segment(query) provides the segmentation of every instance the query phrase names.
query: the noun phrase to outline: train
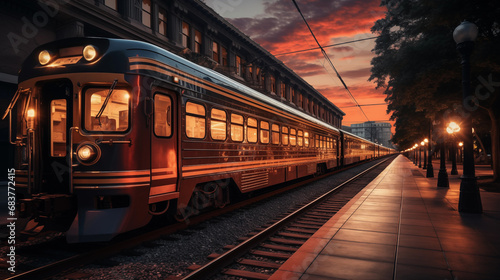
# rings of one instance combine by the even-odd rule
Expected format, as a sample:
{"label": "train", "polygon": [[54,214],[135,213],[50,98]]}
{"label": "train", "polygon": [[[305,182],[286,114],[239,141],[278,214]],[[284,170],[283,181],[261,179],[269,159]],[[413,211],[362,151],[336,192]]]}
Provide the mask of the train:
{"label": "train", "polygon": [[18,88],[3,117],[9,117],[9,140],[15,147],[15,179],[17,216],[24,221],[24,232],[36,232],[46,228],[57,228],[64,232],[68,243],[107,241],[119,234],[143,227],[155,216],[167,216],[182,220],[207,209],[225,207],[234,195],[242,195],[307,176],[320,174],[358,162],[388,155],[395,151],[341,130],[291,106],[210,69],[198,65],[152,44],[133,40],[83,37],[55,41],[36,48],[25,60],[20,71]]}

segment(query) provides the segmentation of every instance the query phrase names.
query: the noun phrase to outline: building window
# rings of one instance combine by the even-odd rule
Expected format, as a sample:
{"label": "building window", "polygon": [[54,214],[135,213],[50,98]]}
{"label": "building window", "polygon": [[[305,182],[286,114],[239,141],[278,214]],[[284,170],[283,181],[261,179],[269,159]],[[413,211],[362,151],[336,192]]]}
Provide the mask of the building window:
{"label": "building window", "polygon": [[145,26],[150,27],[151,27],[151,0],[143,0],[142,3],[142,22]]}
{"label": "building window", "polygon": [[202,35],[200,31],[196,30],[195,29],[195,33],[194,40],[195,38],[194,52],[197,53],[201,53],[202,45]]}
{"label": "building window", "polygon": [[243,141],[244,137],[244,128],[243,123],[244,119],[243,116],[236,114],[231,114],[231,137],[232,141],[241,142]]}
{"label": "building window", "polygon": [[280,91],[281,97],[286,98],[286,84],[283,82],[281,82],[281,87]]}
{"label": "building window", "polygon": [[260,140],[262,144],[268,144],[269,142],[269,123],[264,121],[261,121],[260,124]]}
{"label": "building window", "polygon": [[303,105],[303,95],[299,93],[298,94],[298,98],[297,105],[298,107],[302,107]]}
{"label": "building window", "polygon": [[241,59],[240,67],[241,69],[241,76],[244,77],[246,76],[246,68],[245,66],[246,64],[244,59]]}
{"label": "building window", "polygon": [[295,89],[292,87],[290,87],[290,100],[288,101],[293,102],[295,101]]}
{"label": "building window", "polygon": [[221,54],[222,60],[221,62],[222,66],[226,66],[227,68],[228,64],[228,53],[226,48],[222,47],[221,48]]}
{"label": "building window", "polygon": [[105,0],[104,3],[104,5],[114,10],[117,10],[117,0]]}
{"label": "building window", "polygon": [[217,42],[213,41],[212,47],[212,51],[213,55],[212,54],[212,59],[218,63],[220,63],[219,58],[220,60],[219,51],[219,44]]}
{"label": "building window", "polygon": [[212,139],[217,140],[225,140],[226,138],[226,112],[222,110],[217,109],[213,108],[211,112],[211,135]]}
{"label": "building window", "polygon": [[190,26],[188,23],[184,22],[182,22],[182,46],[186,48],[191,48],[190,41]]}
{"label": "building window", "polygon": [[262,88],[264,88],[265,82],[265,76],[261,69],[260,68],[256,68],[256,76],[258,85]]}
{"label": "building window", "polygon": [[276,145],[280,144],[280,129],[279,125],[275,124],[272,124],[272,144],[276,144]]}
{"label": "building window", "polygon": [[258,67],[256,67],[255,70],[255,81],[258,85],[262,86],[261,71],[262,70]]}
{"label": "building window", "polygon": [[163,8],[159,8],[158,13],[158,32],[163,35],[166,36],[167,34],[167,16],[166,12]]}
{"label": "building window", "polygon": [[240,76],[242,75],[241,66],[241,58],[238,56],[236,56],[236,74]]}
{"label": "building window", "polygon": [[187,137],[201,139],[205,138],[205,121],[206,123],[205,114],[205,107],[202,105],[190,102],[186,102],[186,133]]}
{"label": "building window", "polygon": [[275,76],[270,75],[269,77],[270,83],[270,92],[275,93],[276,93],[276,81],[274,77]]}
{"label": "building window", "polygon": [[309,132],[304,132],[304,143],[305,147],[309,147]]}
{"label": "building window", "polygon": [[257,141],[257,120],[253,118],[248,118],[247,121],[247,134],[248,142],[251,143],[256,143]]}

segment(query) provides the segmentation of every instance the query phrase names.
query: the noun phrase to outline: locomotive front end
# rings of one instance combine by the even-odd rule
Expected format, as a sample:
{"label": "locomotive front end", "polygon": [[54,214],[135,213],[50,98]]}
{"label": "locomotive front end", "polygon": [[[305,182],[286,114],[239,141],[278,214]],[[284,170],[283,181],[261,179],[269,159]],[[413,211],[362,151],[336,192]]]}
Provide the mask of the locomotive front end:
{"label": "locomotive front end", "polygon": [[147,159],[133,158],[141,144],[133,138],[140,132],[131,128],[139,96],[133,97],[134,92],[138,92],[127,77],[128,65],[124,55],[111,49],[109,40],[81,38],[54,42],[36,49],[26,60],[19,75],[19,87],[4,116],[10,119],[10,142],[16,146],[15,153],[16,185],[18,217],[26,223],[25,232],[36,233],[43,229],[54,229],[67,232],[67,242],[83,242],[106,241],[118,234],[149,223],[148,204],[150,173],[144,165]]}

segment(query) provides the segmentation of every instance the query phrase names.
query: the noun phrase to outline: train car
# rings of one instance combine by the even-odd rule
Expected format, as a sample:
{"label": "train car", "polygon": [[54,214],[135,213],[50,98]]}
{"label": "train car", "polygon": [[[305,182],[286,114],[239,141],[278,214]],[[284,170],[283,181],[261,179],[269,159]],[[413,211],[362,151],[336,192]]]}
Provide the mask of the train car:
{"label": "train car", "polygon": [[25,61],[19,75],[19,88],[5,115],[10,115],[11,133],[10,140],[16,147],[16,187],[20,216],[32,220],[29,224],[33,227],[43,224],[67,225],[67,242],[84,242],[108,240],[118,234],[143,226],[148,223],[153,215],[160,215],[172,208],[180,219],[209,207],[222,207],[229,202],[230,190],[245,193],[305,176],[320,173],[339,166],[340,131],[324,122],[236,82],[214,71],[204,68],[150,44],[127,40],[92,38],[76,38],[46,44],[36,49]]}
{"label": "train car", "polygon": [[378,156],[376,152],[376,144],[358,136],[348,132],[342,130],[342,150],[344,151],[343,156],[343,164],[348,165],[362,161],[372,159]]}
{"label": "train car", "polygon": [[19,218],[25,220],[28,232],[55,226],[66,232],[67,242],[92,242],[109,240],[118,234],[144,226],[156,215],[168,214],[182,220],[207,208],[222,207],[228,203],[232,193],[246,193],[306,176],[323,173],[330,169],[377,157],[374,144],[345,132],[209,69],[202,67],[151,44],[130,40],[95,38],[74,38],[54,42],[38,47],[25,61],[19,74],[19,87],[4,116],[10,119],[10,142],[16,146],[15,169]]}

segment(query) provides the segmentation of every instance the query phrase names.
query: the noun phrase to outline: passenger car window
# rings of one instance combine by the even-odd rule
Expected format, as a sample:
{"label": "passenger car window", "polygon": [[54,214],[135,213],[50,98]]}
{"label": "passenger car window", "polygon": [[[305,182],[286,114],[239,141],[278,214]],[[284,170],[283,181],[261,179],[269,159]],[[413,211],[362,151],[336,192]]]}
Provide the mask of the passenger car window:
{"label": "passenger car window", "polygon": [[161,137],[170,137],[172,134],[172,102],[170,97],[160,94],[156,94],[154,98],[154,127],[155,135]]}
{"label": "passenger car window", "polygon": [[205,138],[206,130],[205,125],[206,121],[205,112],[205,108],[203,105],[190,102],[186,102],[186,133],[187,137],[201,139]]}
{"label": "passenger car window", "polygon": [[51,125],[50,129],[51,141],[51,157],[62,157],[66,156],[66,130],[67,126],[66,121],[67,117],[66,116],[67,107],[65,99],[57,99],[51,101],[51,119],[50,123]]}
{"label": "passenger car window", "polygon": [[283,126],[282,129],[282,144],[286,146],[289,144],[289,140],[288,127]]}
{"label": "passenger car window", "polygon": [[296,146],[297,141],[296,134],[296,130],[292,128],[291,130],[290,128],[290,145],[292,146]]}
{"label": "passenger car window", "polygon": [[261,121],[260,124],[260,139],[261,143],[266,144],[270,143],[269,142],[269,123],[264,121]]}
{"label": "passenger car window", "polygon": [[280,129],[279,125],[275,124],[272,124],[272,144],[278,145],[279,143],[280,145]]}
{"label": "passenger car window", "polygon": [[227,127],[226,120],[226,113],[225,111],[213,108],[211,111],[211,125],[210,123],[211,131],[211,135],[212,139],[217,140],[225,140],[226,138],[226,131]]}
{"label": "passenger car window", "polygon": [[244,119],[243,116],[236,114],[231,114],[231,138],[233,141],[242,142],[244,137],[244,132],[243,134],[244,128],[243,123]]}
{"label": "passenger car window", "polygon": [[256,143],[257,141],[257,120],[253,118],[248,118],[247,121],[247,134],[248,142],[251,143]]}

